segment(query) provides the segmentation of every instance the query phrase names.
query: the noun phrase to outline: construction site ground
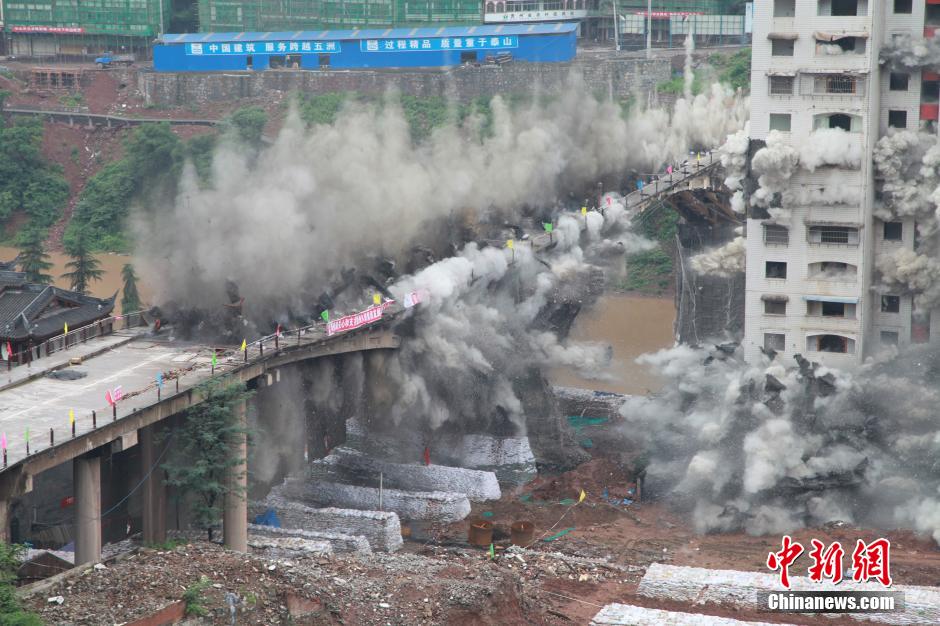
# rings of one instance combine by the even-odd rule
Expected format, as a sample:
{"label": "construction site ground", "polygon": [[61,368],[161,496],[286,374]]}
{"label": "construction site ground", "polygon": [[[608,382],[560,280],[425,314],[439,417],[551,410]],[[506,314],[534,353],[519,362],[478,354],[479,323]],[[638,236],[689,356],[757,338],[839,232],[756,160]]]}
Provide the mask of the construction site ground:
{"label": "construction site ground", "polygon": [[[780,536],[749,536],[745,534],[696,535],[687,516],[658,500],[616,506],[602,499],[605,487],[609,498],[625,494],[630,477],[619,461],[595,451],[595,458],[567,473],[539,477],[529,484],[505,490],[501,500],[475,504],[468,519],[439,527],[405,526],[405,548],[394,554],[311,556],[281,559],[227,552],[213,542],[194,542],[168,550],[140,548],[99,569],[85,567],[33,594],[26,603],[49,624],[95,624],[132,622],[181,599],[185,589],[205,576],[209,582],[205,604],[210,613],[203,623],[231,624],[225,596],[229,591],[240,597],[238,624],[587,624],[603,605],[614,602],[772,623],[842,625],[859,623],[851,618],[751,612],[732,607],[661,602],[635,594],[647,566],[653,562],[768,573],[765,563],[768,552],[779,550]],[[853,546],[856,540],[886,536],[892,541],[891,568],[895,583],[940,586],[940,551],[932,540],[906,532],[879,531],[838,523],[794,532],[793,537],[808,546],[811,538]],[[489,549],[468,544],[468,524],[481,519],[493,522],[495,558],[490,558]],[[535,523],[533,542],[526,549],[509,548],[510,524],[521,519]],[[803,555],[791,569],[791,575],[804,575],[810,563]],[[585,501],[576,502],[583,488]],[[594,431],[595,441],[606,439]]]}

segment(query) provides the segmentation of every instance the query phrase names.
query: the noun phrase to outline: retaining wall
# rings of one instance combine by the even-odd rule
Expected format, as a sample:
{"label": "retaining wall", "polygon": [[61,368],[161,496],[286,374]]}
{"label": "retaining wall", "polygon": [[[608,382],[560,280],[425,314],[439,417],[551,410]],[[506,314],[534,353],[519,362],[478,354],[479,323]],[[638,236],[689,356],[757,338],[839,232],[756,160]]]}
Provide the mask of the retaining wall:
{"label": "retaining wall", "polygon": [[591,626],[647,626],[653,624],[660,626],[795,626],[790,624],[742,621],[736,619],[689,613],[676,612],[615,603],[607,605],[591,620]]}
{"label": "retaining wall", "polygon": [[[322,555],[327,556],[333,554],[333,544],[328,540],[320,538],[310,538],[299,536],[275,536],[264,531],[257,532],[258,527],[249,526],[248,545],[268,558],[295,558],[308,555]],[[265,530],[269,527],[259,527]]]}
{"label": "retaining wall", "polygon": [[515,62],[500,66],[463,66],[449,70],[293,70],[283,69],[260,72],[179,73],[142,71],[138,74],[138,86],[148,106],[184,106],[258,98],[270,98],[272,94],[298,92],[312,94],[335,92],[353,92],[380,95],[392,89],[418,97],[448,96],[464,101],[501,94],[551,93],[563,88],[571,70],[582,75],[584,92],[620,99],[651,92],[656,85],[671,78],[670,59],[614,58],[584,58],[571,63],[533,63]]}
{"label": "retaining wall", "polygon": [[470,501],[477,502],[500,499],[501,492],[495,472],[466,469],[441,465],[426,465],[392,463],[346,449],[337,449],[323,461],[335,463],[346,468],[382,473],[389,486],[418,491],[439,491],[464,493]]}
{"label": "retaining wall", "polygon": [[293,549],[296,545],[295,552],[317,552],[322,545],[326,545],[327,551],[323,554],[340,553],[348,553],[371,554],[371,548],[365,537],[346,534],[314,531],[249,524],[249,544],[254,546],[255,542],[261,545],[268,543],[277,548]]}
{"label": "retaining wall", "polygon": [[262,503],[251,503],[250,508],[250,518],[270,508],[276,512],[283,529],[292,529],[320,533],[337,533],[349,536],[360,536],[365,538],[372,550],[394,552],[402,546],[401,527],[398,515],[393,512],[367,511],[336,508],[314,508],[292,501],[273,493]]}
{"label": "retaining wall", "polygon": [[[373,511],[379,508],[380,492],[378,488],[358,486],[327,481],[305,480],[289,480],[272,490],[272,494],[285,500],[295,500],[307,505],[317,507],[335,507]],[[409,492],[396,489],[385,489],[382,495],[382,510],[394,512],[402,519],[450,522],[462,520],[470,513],[471,507],[468,499],[465,494],[448,492]]]}
{"label": "retaining wall", "polygon": [[[717,603],[738,606],[752,611],[756,608],[757,592],[782,591],[779,575],[738,571],[675,566],[653,563],[648,568],[640,583],[637,593],[647,597],[699,604]],[[899,591],[904,593],[904,609],[891,613],[867,614],[850,614],[852,618],[877,621],[888,624],[911,624],[940,623],[940,587],[893,585],[888,590],[877,583],[857,583],[851,580],[844,580],[838,585],[816,583],[804,576],[790,576],[791,591]]]}

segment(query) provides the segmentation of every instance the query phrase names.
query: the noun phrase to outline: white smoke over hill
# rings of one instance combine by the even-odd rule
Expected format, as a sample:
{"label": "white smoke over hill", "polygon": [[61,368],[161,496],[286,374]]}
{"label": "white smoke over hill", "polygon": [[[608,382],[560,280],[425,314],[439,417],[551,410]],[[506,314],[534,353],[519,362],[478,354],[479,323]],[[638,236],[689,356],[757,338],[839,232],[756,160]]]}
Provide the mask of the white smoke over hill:
{"label": "white smoke over hill", "polygon": [[201,189],[191,169],[186,172],[176,203],[167,210],[150,210],[139,216],[136,230],[141,267],[159,302],[174,301],[194,307],[213,306],[222,299],[225,279],[233,279],[246,299],[247,312],[275,317],[288,306],[304,308],[291,297],[316,289],[343,267],[354,266],[368,256],[394,255],[428,235],[428,228],[445,219],[472,223],[487,215],[514,219],[522,207],[553,207],[571,191],[593,185],[605,175],[624,173],[631,168],[649,172],[688,154],[690,149],[717,145],[743,125],[747,109],[745,100],[718,85],[690,100],[680,99],[673,110],[636,108],[624,116],[619,105],[588,98],[579,82],[575,81],[554,100],[511,110],[498,95],[492,99],[492,134],[480,138],[480,119],[438,127],[426,141],[414,143],[401,110],[392,100],[382,108],[349,104],[332,124],[306,128],[292,111],[273,145],[255,155],[238,145],[226,144],[214,155],[212,187]]}
{"label": "white smoke over hill", "polygon": [[693,270],[698,273],[727,277],[745,270],[746,244],[745,238],[739,235],[725,245],[712,249],[692,257],[690,264]]}

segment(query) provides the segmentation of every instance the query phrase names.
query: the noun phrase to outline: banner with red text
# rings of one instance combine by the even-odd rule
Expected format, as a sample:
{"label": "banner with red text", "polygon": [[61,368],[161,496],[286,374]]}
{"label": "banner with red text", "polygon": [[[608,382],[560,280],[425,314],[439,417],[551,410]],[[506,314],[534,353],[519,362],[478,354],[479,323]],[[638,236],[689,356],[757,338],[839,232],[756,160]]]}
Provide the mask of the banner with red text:
{"label": "banner with red text", "polygon": [[327,323],[327,333],[330,335],[355,329],[365,326],[381,319],[385,309],[394,301],[388,300],[379,305],[375,305],[357,313],[332,320]]}

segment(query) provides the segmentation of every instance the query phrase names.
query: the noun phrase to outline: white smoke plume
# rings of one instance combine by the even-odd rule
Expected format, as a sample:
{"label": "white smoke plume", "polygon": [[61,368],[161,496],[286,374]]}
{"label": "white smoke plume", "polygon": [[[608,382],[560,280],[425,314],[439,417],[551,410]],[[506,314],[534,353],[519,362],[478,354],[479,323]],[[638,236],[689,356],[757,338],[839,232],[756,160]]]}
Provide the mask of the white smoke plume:
{"label": "white smoke plume", "polygon": [[757,151],[752,160],[752,169],[758,176],[758,188],[754,193],[751,200],[755,205],[766,208],[771,206],[777,195],[784,192],[799,163],[799,153],[788,142],[783,134],[778,131],[771,131],[766,138],[766,146]]}
{"label": "white smoke plume", "polygon": [[571,190],[594,184],[604,176],[634,168],[649,171],[688,154],[692,148],[718,145],[745,122],[747,111],[745,99],[717,85],[705,94],[677,101],[674,111],[636,108],[625,117],[617,104],[584,97],[584,88],[576,81],[555,100],[515,110],[497,96],[492,99],[492,135],[479,138],[479,120],[439,127],[425,142],[413,143],[402,110],[391,100],[383,108],[349,104],[333,124],[306,128],[292,111],[274,143],[255,155],[234,144],[224,145],[214,157],[212,187],[202,189],[191,169],[186,172],[173,206],[163,210],[151,207],[137,215],[136,231],[141,270],[160,303],[171,301],[194,307],[212,307],[224,299],[223,286],[228,278],[238,284],[249,317],[275,319],[286,310],[304,310],[300,296],[317,290],[343,267],[356,266],[366,257],[398,254],[416,241],[429,236],[428,229],[443,220],[470,224],[487,215],[513,219],[521,207],[553,206]]}
{"label": "white smoke plume", "polygon": [[742,214],[746,211],[743,188],[743,181],[747,174],[747,157],[749,145],[749,131],[746,127],[728,136],[728,137],[719,150],[720,159],[726,175],[724,183],[732,193],[731,208],[736,212]]}
{"label": "white smoke plume", "polygon": [[690,265],[695,272],[701,274],[710,274],[715,276],[726,277],[745,271],[746,243],[745,238],[739,235],[725,245],[708,250],[693,257],[690,261]]}
{"label": "white smoke plume", "polygon": [[892,37],[891,41],[882,47],[880,62],[894,68],[918,69],[927,66],[935,66],[940,64],[940,40],[936,35],[929,40],[922,37],[914,37],[908,34],[899,34]]}
{"label": "white smoke plume", "polygon": [[862,147],[858,136],[839,128],[815,129],[809,136],[807,140],[801,143],[799,151],[799,162],[803,169],[813,173],[817,168],[824,166],[834,166],[852,169],[857,169],[861,166],[862,154]]}
{"label": "white smoke plume", "polygon": [[640,438],[650,459],[646,469],[646,493],[665,499],[688,511],[700,533],[741,529],[753,534],[778,533],[837,520],[886,528],[902,526],[933,535],[940,543],[939,475],[934,471],[940,433],[933,408],[940,399],[934,379],[939,355],[916,350],[905,357],[867,365],[854,375],[804,363],[799,368],[776,359],[749,366],[727,349],[680,346],[640,358],[654,367],[668,382],[659,396],[629,398],[621,409],[628,438]]}

